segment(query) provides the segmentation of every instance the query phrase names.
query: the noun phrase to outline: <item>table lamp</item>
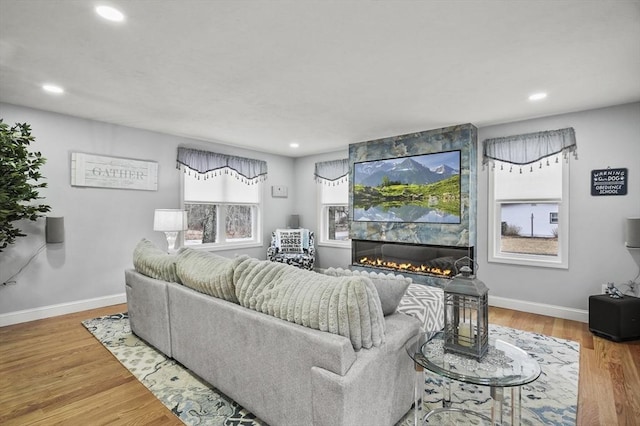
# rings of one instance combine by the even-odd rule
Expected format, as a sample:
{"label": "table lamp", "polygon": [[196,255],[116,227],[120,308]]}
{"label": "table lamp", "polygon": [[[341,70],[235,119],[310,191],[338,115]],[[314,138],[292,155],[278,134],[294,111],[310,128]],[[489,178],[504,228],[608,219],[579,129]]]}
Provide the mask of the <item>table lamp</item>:
{"label": "table lamp", "polygon": [[154,216],[154,230],[164,232],[166,236],[168,245],[168,251],[170,252],[175,250],[175,243],[179,232],[187,229],[188,222],[187,221],[187,212],[183,210],[173,209],[156,209]]}

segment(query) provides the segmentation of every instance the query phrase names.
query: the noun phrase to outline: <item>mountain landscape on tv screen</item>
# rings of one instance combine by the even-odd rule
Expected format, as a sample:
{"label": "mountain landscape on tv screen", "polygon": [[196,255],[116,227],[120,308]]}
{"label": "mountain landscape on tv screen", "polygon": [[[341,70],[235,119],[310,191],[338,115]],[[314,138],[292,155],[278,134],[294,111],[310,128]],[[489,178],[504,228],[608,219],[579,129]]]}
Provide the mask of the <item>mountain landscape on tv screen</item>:
{"label": "mountain landscape on tv screen", "polygon": [[440,153],[394,159],[378,160],[354,164],[354,220],[359,221],[420,222],[451,223],[460,223],[460,151]]}
{"label": "mountain landscape on tv screen", "polygon": [[387,160],[382,160],[369,163],[361,163],[355,165],[359,170],[355,174],[355,183],[367,186],[379,186],[382,182],[385,175],[391,181],[398,182],[405,184],[428,184],[437,182],[450,177],[459,175],[459,170],[445,164],[441,164],[433,169],[428,168],[412,158],[405,158],[401,162],[393,163]]}

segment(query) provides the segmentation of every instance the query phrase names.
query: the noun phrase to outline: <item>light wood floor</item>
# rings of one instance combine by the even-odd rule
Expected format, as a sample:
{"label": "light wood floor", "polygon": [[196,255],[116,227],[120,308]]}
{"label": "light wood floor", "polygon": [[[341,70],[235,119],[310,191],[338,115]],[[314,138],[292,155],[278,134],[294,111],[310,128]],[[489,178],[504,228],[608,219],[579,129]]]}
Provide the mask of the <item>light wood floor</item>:
{"label": "light wood floor", "polygon": [[[126,311],[126,304],[98,309],[0,328],[0,425],[181,425],[182,423],[118,362],[79,322],[85,319]],[[640,425],[640,342],[616,343],[593,336],[588,330],[588,324],[498,308],[490,308],[490,322],[514,328],[577,341],[581,344],[579,390],[578,425]]]}

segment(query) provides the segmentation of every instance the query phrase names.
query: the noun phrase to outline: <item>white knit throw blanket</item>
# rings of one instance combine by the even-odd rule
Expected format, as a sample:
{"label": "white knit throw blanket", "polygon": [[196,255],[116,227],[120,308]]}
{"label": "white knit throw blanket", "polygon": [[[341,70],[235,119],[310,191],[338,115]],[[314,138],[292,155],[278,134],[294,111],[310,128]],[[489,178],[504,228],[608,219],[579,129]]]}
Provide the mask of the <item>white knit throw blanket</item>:
{"label": "white knit throw blanket", "polygon": [[288,321],[311,328],[336,334],[349,338],[355,350],[381,345],[385,341],[383,313],[377,291],[370,279],[360,276],[332,277],[280,263],[247,258],[235,267],[233,279],[237,298],[242,306]]}

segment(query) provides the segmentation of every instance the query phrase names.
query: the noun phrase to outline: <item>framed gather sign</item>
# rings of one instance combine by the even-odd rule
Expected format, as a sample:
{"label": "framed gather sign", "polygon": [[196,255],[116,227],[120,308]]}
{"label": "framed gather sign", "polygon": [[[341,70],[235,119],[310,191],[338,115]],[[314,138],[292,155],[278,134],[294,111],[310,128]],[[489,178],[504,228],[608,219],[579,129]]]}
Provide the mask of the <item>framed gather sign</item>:
{"label": "framed gather sign", "polygon": [[157,162],[134,159],[79,153],[71,153],[71,185],[88,187],[109,188],[156,191],[158,182],[157,174],[159,166]]}

